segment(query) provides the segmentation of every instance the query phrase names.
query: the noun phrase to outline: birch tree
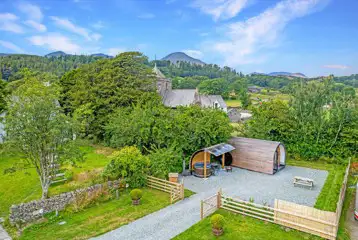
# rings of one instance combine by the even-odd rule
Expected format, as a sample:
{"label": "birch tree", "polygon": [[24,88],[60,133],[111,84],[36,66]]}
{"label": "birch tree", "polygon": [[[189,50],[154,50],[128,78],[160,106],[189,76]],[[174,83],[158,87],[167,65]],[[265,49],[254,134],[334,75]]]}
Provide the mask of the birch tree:
{"label": "birch tree", "polygon": [[64,151],[64,147],[71,142],[73,133],[70,121],[62,112],[57,100],[59,95],[59,88],[55,83],[49,84],[48,79],[44,73],[40,76],[28,71],[24,71],[24,83],[16,89],[8,100],[8,110],[5,121],[6,141],[13,146],[23,154],[28,162],[35,168],[40,180],[42,191],[42,198],[46,198],[51,181],[51,177],[54,177],[56,169],[52,166],[61,162],[61,155],[64,153],[68,154],[68,151]]}

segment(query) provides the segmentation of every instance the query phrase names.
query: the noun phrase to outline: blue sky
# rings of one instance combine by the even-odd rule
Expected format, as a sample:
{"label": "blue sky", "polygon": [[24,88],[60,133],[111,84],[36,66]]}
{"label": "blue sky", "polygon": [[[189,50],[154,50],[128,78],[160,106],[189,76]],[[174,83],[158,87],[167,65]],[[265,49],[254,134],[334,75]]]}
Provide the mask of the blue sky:
{"label": "blue sky", "polygon": [[333,74],[338,75],[348,75],[358,72],[358,0],[352,0],[101,0],[32,0],[24,1],[2,0],[0,4],[0,52],[11,53],[22,53],[43,55],[58,50],[75,54],[88,54],[101,52],[112,55],[131,50],[141,51],[152,60],[155,56],[159,59],[174,51],[183,51],[208,63],[215,63],[222,66],[227,65],[245,73],[281,71],[301,72],[309,76]]}

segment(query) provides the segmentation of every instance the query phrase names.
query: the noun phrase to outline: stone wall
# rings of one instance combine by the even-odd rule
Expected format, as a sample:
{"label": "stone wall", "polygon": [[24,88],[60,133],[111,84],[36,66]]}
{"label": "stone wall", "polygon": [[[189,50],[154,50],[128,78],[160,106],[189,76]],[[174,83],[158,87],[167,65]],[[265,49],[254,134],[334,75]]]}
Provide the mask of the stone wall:
{"label": "stone wall", "polygon": [[62,210],[75,199],[76,195],[80,194],[84,192],[90,193],[99,189],[103,187],[107,187],[110,189],[115,189],[119,188],[120,180],[110,181],[102,184],[98,184],[85,188],[78,189],[73,191],[60,194],[47,199],[36,200],[29,202],[16,205],[12,205],[10,208],[10,214],[9,219],[11,224],[20,223],[27,223],[35,220],[41,218],[44,214],[58,210],[58,211]]}

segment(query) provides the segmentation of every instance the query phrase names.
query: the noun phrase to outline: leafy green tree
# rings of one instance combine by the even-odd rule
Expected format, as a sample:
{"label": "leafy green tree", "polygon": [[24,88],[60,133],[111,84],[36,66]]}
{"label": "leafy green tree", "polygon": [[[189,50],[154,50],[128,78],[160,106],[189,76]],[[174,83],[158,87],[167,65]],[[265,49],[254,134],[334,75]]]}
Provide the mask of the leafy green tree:
{"label": "leafy green tree", "polygon": [[135,145],[144,152],[154,148],[171,148],[183,153],[183,156],[189,156],[198,149],[222,142],[227,141],[230,136],[232,129],[227,115],[223,111],[212,109],[202,109],[198,106],[184,107],[180,107],[176,109],[167,108],[160,104],[150,103],[142,105],[137,105],[132,108],[120,108],[110,119],[109,123],[106,127],[106,142],[113,147],[122,147],[130,145]]}
{"label": "leafy green tree", "polygon": [[[55,174],[55,168],[50,166],[70,160],[72,161],[76,160],[71,158],[68,146],[72,142],[73,130],[71,120],[63,114],[62,110],[58,103],[58,99],[60,90],[57,84],[48,84],[49,79],[41,78],[47,75],[41,75],[37,76],[27,70],[23,72],[24,79],[22,84],[14,91],[9,99],[8,104],[9,108],[5,119],[6,140],[23,154],[31,165],[35,168],[40,180],[42,189],[42,197],[46,199],[51,181]],[[66,156],[66,158],[61,157]]]}
{"label": "leafy green tree", "polygon": [[182,156],[180,152],[179,151],[172,148],[157,148],[155,147],[148,152],[150,153],[148,156],[150,160],[151,164],[150,169],[151,175],[155,176],[160,178],[167,179],[170,172],[177,172],[177,173],[182,171]]}
{"label": "leafy green tree", "polygon": [[6,87],[6,82],[0,79],[0,113],[4,111],[6,107],[6,98],[8,95],[8,91]]}
{"label": "leafy green tree", "polygon": [[228,83],[225,79],[221,78],[217,78],[219,79],[213,79],[204,81],[200,83],[198,87],[200,93],[210,95],[221,95],[225,97],[228,97],[228,87],[229,87]]}
{"label": "leafy green tree", "polygon": [[131,188],[135,188],[142,187],[146,184],[146,177],[149,172],[150,161],[148,157],[143,155],[139,150],[139,149],[133,146],[128,146],[130,147],[125,147],[120,150],[115,152],[112,154],[110,163],[106,166],[102,174],[105,177],[111,179],[123,179],[128,183]]}
{"label": "leafy green tree", "polygon": [[104,132],[103,126],[105,126],[108,120],[108,116],[112,113],[119,107],[130,106],[142,101],[147,101],[154,98],[159,98],[155,90],[155,77],[152,72],[152,70],[145,65],[147,58],[138,52],[125,52],[112,59],[100,60],[91,64],[85,65],[64,75],[60,81],[63,88],[61,102],[64,107],[66,112],[72,116],[75,112],[80,115],[85,113],[85,119],[90,119],[91,123],[86,131],[88,135],[92,135],[102,140]]}
{"label": "leafy green tree", "polygon": [[313,160],[321,157],[334,158],[340,161],[344,161],[344,159],[355,154],[358,149],[358,145],[353,143],[358,141],[356,127],[358,123],[357,112],[357,100],[355,93],[346,88],[336,89],[332,78],[328,78],[321,82],[305,82],[303,81],[294,88],[291,101],[287,104],[279,101],[264,103],[259,107],[253,110],[253,118],[247,124],[247,129],[248,136],[280,141],[284,142],[291,152],[304,158]]}

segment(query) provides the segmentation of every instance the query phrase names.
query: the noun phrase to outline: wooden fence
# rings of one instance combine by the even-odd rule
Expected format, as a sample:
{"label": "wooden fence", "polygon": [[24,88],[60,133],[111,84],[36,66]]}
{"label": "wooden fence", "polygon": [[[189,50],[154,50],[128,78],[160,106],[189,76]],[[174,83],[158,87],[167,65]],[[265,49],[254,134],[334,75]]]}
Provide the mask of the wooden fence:
{"label": "wooden fence", "polygon": [[347,185],[350,163],[349,163],[345,173],[344,179],[337,204],[336,212],[323,211],[315,208],[275,199],[274,207],[271,207],[254,203],[249,201],[245,201],[237,198],[233,198],[223,195],[220,191],[215,195],[201,202],[201,219],[211,214],[220,208],[236,213],[256,218],[265,221],[277,224],[322,237],[328,239],[336,239],[342,209]]}
{"label": "wooden fence", "polygon": [[177,183],[168,181],[164,179],[158,178],[151,176],[147,176],[147,183],[148,187],[152,188],[169,193],[170,195],[170,202],[173,203],[178,200],[180,200],[184,199],[184,187],[183,183]]}
{"label": "wooden fence", "polygon": [[201,201],[201,210],[200,214],[201,218],[202,219],[208,216],[216,211],[220,205],[218,203],[218,195],[214,195]]}

